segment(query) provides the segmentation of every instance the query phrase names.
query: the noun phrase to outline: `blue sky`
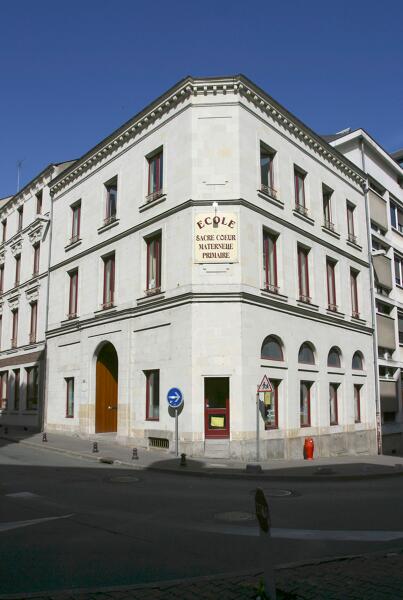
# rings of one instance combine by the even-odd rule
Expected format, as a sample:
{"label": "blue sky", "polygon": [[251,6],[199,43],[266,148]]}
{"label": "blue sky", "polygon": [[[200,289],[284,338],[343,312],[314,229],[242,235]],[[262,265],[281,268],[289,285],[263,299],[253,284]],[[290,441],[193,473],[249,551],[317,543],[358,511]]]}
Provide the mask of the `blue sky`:
{"label": "blue sky", "polygon": [[313,0],[256,0],[247,2],[236,0],[181,0],[142,2],[135,0],[70,0],[64,3],[45,0],[3,0],[0,6],[0,197],[16,192],[16,162],[23,159],[22,184],[28,182],[48,164],[78,157],[185,75],[222,75],[244,73],[318,133],[329,133],[348,127],[363,127],[391,152],[403,146],[403,2],[399,0],[341,0],[337,3]]}

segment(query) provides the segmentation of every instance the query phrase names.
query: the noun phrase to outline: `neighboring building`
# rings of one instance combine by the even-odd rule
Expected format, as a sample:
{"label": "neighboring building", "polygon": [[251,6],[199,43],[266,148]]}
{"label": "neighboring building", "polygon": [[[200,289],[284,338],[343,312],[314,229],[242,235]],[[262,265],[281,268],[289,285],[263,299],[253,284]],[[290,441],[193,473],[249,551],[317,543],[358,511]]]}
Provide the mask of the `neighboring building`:
{"label": "neighboring building", "polygon": [[0,201],[0,387],[1,393],[0,424],[7,426],[23,426],[37,431],[42,425],[42,416],[45,364],[45,340],[50,224],[50,207],[49,182],[71,163],[56,165],[50,165],[15,195]]}
{"label": "neighboring building", "polygon": [[367,173],[368,200],[372,246],[372,261],[374,270],[376,322],[376,335],[378,351],[380,410],[382,422],[383,453],[403,454],[403,409],[402,405],[403,381],[403,172],[402,168],[403,150],[390,155],[362,129],[353,131],[347,130],[333,137],[331,144]]}
{"label": "neighboring building", "polygon": [[365,174],[245,77],[184,79],[50,182],[53,205],[53,232],[50,270],[46,428],[86,436],[107,432],[136,445],[173,448],[174,419],[165,399],[169,387],[178,386],[185,395],[179,418],[180,449],[194,455],[254,457],[256,446],[256,389],[264,374],[270,378],[275,391],[264,395],[260,429],[261,457],[301,457],[304,437],[314,436],[317,456],[376,451],[376,412],[369,267],[364,194]]}

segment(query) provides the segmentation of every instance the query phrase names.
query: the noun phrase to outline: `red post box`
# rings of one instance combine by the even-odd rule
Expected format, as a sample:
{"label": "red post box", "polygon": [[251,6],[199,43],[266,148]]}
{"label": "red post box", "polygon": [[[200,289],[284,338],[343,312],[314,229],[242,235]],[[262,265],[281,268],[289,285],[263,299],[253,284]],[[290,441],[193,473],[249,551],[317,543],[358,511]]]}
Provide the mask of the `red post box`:
{"label": "red post box", "polygon": [[309,460],[313,460],[314,446],[314,442],[313,438],[305,438],[304,447],[304,459]]}

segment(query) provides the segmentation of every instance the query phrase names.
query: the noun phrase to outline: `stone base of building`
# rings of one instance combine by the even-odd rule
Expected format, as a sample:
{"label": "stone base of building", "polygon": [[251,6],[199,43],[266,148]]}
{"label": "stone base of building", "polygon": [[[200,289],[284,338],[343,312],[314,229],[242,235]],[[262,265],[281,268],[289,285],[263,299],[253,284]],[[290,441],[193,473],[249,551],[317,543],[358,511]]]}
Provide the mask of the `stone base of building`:
{"label": "stone base of building", "polygon": [[403,456],[403,432],[399,432],[395,433],[385,434],[382,437],[382,453],[386,455],[390,455]]}

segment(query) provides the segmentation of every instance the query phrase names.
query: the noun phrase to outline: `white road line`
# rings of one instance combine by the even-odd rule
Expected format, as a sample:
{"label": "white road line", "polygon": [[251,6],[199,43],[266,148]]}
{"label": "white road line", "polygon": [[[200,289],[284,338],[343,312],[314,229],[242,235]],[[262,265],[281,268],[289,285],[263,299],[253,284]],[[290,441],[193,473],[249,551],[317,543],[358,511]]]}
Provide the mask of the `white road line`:
{"label": "white road line", "polygon": [[45,522],[61,519],[69,518],[73,516],[73,512],[72,514],[65,515],[53,517],[42,518],[29,520],[12,522],[4,523],[0,523],[0,533],[6,531],[38,524]]}
{"label": "white road line", "polygon": [[17,498],[28,499],[32,498],[36,498],[40,497],[36,494],[31,492],[25,491],[21,491],[23,492],[17,492],[13,493],[5,494],[5,497]]}

